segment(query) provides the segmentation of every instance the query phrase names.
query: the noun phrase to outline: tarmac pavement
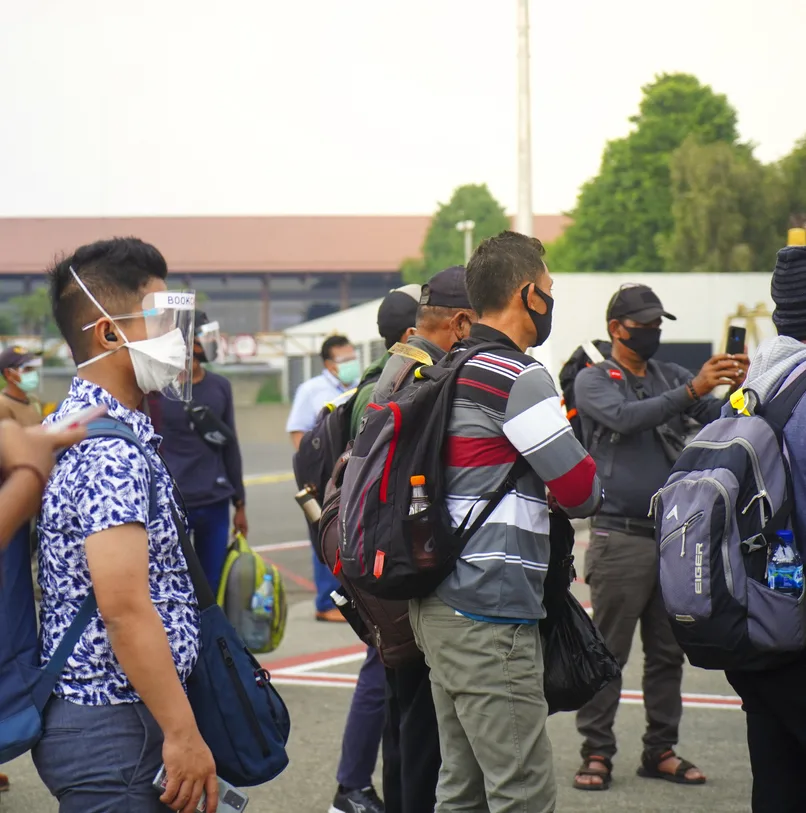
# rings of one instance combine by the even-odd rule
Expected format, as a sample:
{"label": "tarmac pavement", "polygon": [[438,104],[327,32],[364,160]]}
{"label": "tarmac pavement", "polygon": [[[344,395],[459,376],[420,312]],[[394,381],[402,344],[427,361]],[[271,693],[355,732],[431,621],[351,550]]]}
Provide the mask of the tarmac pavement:
{"label": "tarmac pavement", "polygon": [[[247,504],[251,544],[285,573],[291,608],[286,638],[278,651],[265,659],[291,714],[290,767],[270,785],[248,790],[250,813],[326,812],[335,791],[335,773],[341,746],[341,735],[356,675],[363,657],[362,647],[346,624],[325,624],[314,621],[311,588],[311,555],[300,510],[292,500],[295,488],[290,476],[290,450],[279,422],[244,449],[245,471],[250,472]],[[731,689],[721,673],[710,673],[687,666],[684,681],[686,704],[679,751],[704,771],[710,780],[704,787],[686,787],[636,777],[645,717],[640,701],[642,663],[640,640],[636,640],[624,681],[624,698],[616,725],[621,750],[615,761],[614,782],[609,792],[582,792],[571,789],[571,780],[579,762],[579,741],[572,714],[557,714],[549,720],[558,785],[558,811],[565,813],[597,813],[601,811],[639,811],[647,813],[742,813],[749,810],[750,774],[745,737],[745,720]],[[0,797],[1,813],[56,812],[58,807],[41,783],[27,755],[4,767],[11,779],[12,790]],[[583,530],[577,534],[577,558],[580,565],[588,535]],[[576,584],[575,591],[584,602],[587,598],[587,587]],[[376,771],[376,786],[380,790],[380,774]]]}

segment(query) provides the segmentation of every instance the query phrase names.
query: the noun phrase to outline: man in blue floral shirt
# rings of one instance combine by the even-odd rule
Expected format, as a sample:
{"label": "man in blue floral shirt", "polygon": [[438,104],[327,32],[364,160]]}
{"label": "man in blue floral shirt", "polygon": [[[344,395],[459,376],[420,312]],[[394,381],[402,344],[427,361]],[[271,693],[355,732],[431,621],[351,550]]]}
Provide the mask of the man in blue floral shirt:
{"label": "man in blue floral shirt", "polygon": [[[80,370],[53,421],[91,406],[105,406],[109,416],[127,425],[145,447],[148,461],[137,447],[123,439],[89,438],[67,452],[54,470],[44,496],[39,527],[42,661],[49,660],[91,588],[99,608],[71,654],[46,713],[44,735],[32,754],[41,777],[60,804],[60,813],[154,812],[169,809],[191,813],[204,789],[208,795],[208,811],[216,809],[217,787],[213,757],[198,731],[184,688],[199,652],[199,612],[172,514],[172,482],[156,451],[159,441],[147,417],[136,409],[147,393],[181,385],[189,356],[181,330],[173,324],[165,282],[167,266],[159,250],[134,238],[107,240],[81,248],[51,269],[51,295],[55,318]],[[162,762],[166,765],[169,786],[162,798],[151,786]],[[156,478],[157,511],[150,516],[151,476]]]}

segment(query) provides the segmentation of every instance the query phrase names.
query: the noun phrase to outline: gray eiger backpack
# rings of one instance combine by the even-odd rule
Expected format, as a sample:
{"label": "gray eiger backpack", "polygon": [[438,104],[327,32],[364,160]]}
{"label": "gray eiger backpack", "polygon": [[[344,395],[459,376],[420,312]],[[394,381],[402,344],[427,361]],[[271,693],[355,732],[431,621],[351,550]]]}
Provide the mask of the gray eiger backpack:
{"label": "gray eiger backpack", "polygon": [[[659,582],[664,604],[677,640],[692,665],[707,669],[758,670],[778,667],[806,648],[806,601],[769,589],[766,580],[768,547],[778,531],[788,528],[793,506],[791,476],[783,445],[783,428],[806,391],[806,374],[802,374],[751,415],[725,416],[707,425],[681,453],[665,485],[653,498],[659,556]],[[806,540],[794,540],[802,558],[806,559]]]}

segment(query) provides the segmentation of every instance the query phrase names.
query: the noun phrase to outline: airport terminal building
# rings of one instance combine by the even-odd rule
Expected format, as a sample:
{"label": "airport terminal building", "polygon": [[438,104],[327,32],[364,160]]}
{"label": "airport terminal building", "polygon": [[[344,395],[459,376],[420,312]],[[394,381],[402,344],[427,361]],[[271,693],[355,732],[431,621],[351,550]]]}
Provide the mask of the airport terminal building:
{"label": "airport terminal building", "polygon": [[[175,285],[204,292],[215,305],[216,316],[230,334],[276,333],[303,322],[382,296],[400,283],[399,267],[406,258],[418,256],[430,221],[428,216],[378,216],[256,216],[84,218],[0,218],[0,312],[13,297],[28,294],[45,283],[44,271],[56,255],[71,252],[80,245],[113,236],[137,236],[157,246],[166,257]],[[569,220],[561,215],[535,216],[535,234],[545,241],[555,240],[565,228]]]}

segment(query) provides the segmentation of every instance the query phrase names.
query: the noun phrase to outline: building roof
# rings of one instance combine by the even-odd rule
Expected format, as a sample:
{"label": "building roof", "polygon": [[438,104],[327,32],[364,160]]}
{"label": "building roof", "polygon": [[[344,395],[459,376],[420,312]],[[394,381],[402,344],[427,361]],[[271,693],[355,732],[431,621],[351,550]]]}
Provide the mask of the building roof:
{"label": "building roof", "polygon": [[[255,216],[187,217],[67,218],[0,218],[0,274],[41,273],[57,255],[68,254],[80,245],[115,236],[137,236],[157,246],[165,256],[173,273],[270,272],[396,272],[404,259],[418,255],[431,218],[427,216],[379,216]],[[535,215],[534,234],[544,241],[553,241],[564,231],[570,220],[562,215]]]}

